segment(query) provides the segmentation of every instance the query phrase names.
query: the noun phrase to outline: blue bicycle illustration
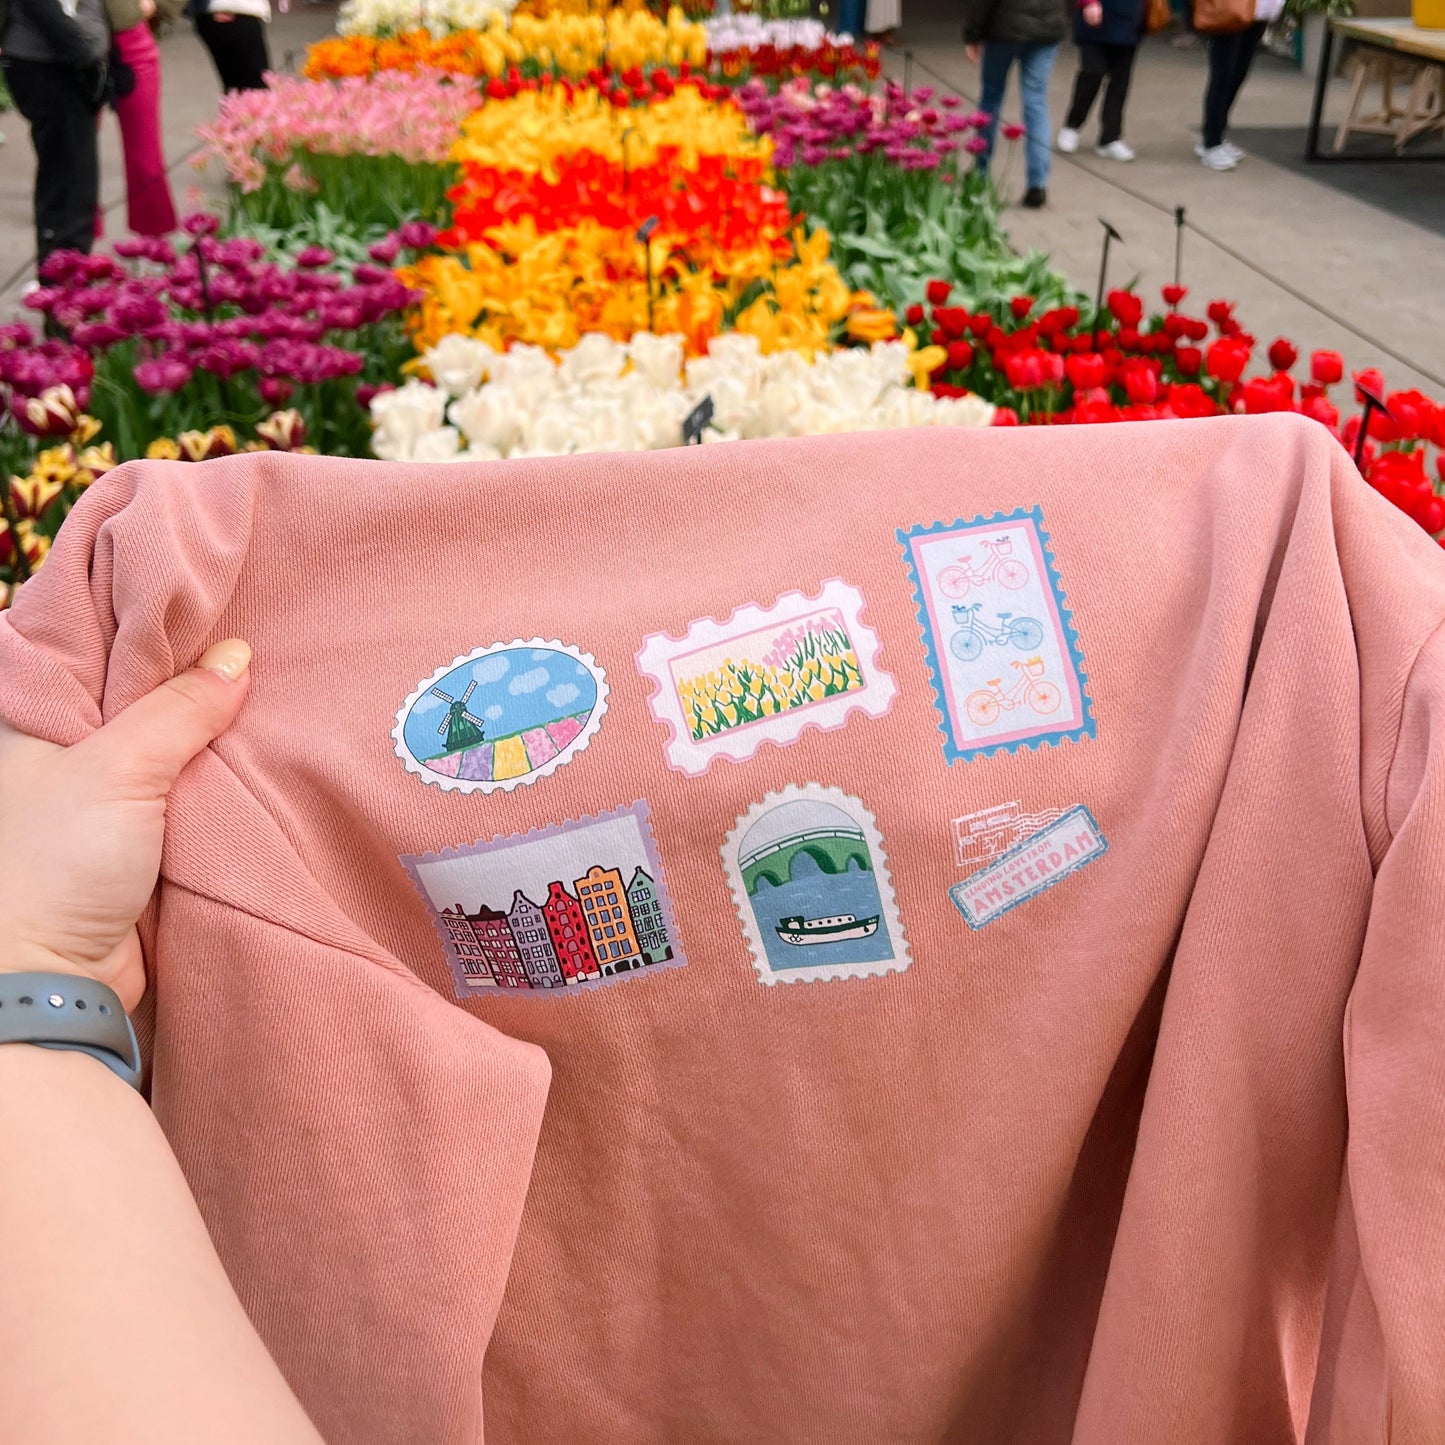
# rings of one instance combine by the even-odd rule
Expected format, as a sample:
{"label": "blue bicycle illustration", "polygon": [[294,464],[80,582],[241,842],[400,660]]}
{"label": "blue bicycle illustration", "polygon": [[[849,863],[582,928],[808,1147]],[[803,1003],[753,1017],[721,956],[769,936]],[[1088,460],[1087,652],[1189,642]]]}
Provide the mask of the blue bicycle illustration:
{"label": "blue bicycle illustration", "polygon": [[951,611],[958,628],[950,637],[949,646],[953,655],[961,661],[970,662],[982,655],[985,644],[1005,645],[1011,644],[1024,651],[1033,651],[1040,646],[1044,635],[1043,626],[1031,617],[1015,617],[1009,612],[997,612],[998,627],[984,622],[979,618],[980,602],[966,605],[952,605]]}

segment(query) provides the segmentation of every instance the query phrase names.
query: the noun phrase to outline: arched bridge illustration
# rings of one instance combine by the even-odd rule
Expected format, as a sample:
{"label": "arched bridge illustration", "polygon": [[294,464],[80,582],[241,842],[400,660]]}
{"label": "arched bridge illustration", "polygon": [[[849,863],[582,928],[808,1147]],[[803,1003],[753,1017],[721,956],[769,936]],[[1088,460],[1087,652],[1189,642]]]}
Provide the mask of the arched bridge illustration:
{"label": "arched bridge illustration", "polygon": [[755,893],[759,881],[765,878],[772,886],[781,886],[791,880],[793,861],[802,853],[808,854],[824,874],[843,873],[854,862],[863,870],[871,870],[871,859],[863,833],[856,830],[819,828],[801,832],[773,842],[739,859],[744,884],[750,897]]}

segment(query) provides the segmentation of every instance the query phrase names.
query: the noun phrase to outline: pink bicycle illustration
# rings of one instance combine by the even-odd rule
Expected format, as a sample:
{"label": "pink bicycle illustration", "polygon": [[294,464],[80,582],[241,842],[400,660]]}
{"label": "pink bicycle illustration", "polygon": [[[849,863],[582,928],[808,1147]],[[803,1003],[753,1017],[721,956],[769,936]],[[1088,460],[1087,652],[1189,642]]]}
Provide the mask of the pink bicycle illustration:
{"label": "pink bicycle illustration", "polygon": [[1037,713],[1045,715],[1055,712],[1063,699],[1060,689],[1053,683],[1042,679],[1045,665],[1039,656],[1021,662],[1013,661],[1009,664],[1017,673],[1016,683],[1006,691],[1001,687],[1001,679],[988,680],[984,688],[971,693],[965,700],[965,708],[971,720],[981,728],[995,723],[1002,712],[1026,705]]}
{"label": "pink bicycle illustration", "polygon": [[966,554],[956,563],[942,569],[936,577],[940,591],[949,598],[963,598],[973,586],[982,586],[994,579],[1001,585],[1012,590],[1023,589],[1030,582],[1030,571],[1024,563],[1012,557],[1013,540],[1005,535],[992,539],[983,539],[981,545],[990,555],[981,568],[974,568],[970,555]]}

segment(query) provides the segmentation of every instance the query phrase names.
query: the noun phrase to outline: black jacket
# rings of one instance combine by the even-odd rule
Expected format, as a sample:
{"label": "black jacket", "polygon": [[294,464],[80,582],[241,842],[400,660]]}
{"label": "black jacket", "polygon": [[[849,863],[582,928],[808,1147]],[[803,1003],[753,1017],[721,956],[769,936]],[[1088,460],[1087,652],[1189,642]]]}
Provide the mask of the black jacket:
{"label": "black jacket", "polygon": [[966,43],[973,44],[991,41],[1030,44],[1049,44],[1061,42],[1068,34],[1070,17],[1073,7],[1067,0],[963,0],[963,36]]}
{"label": "black jacket", "polygon": [[0,47],[7,58],[54,64],[83,72],[102,71],[111,46],[111,34],[101,0],[0,0]]}

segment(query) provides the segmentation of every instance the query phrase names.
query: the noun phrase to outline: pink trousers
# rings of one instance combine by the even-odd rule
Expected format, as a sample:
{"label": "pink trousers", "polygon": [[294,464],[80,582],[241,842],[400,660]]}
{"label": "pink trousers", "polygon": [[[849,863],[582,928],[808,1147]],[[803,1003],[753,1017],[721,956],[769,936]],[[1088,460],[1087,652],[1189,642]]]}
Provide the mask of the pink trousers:
{"label": "pink trousers", "polygon": [[132,93],[114,104],[121,130],[127,189],[127,218],[130,231],[142,235],[164,235],[176,229],[177,217],[167,176],[161,129],[160,55],[149,26],[145,22],[115,34],[115,42],[121,58],[135,73],[136,82]]}

